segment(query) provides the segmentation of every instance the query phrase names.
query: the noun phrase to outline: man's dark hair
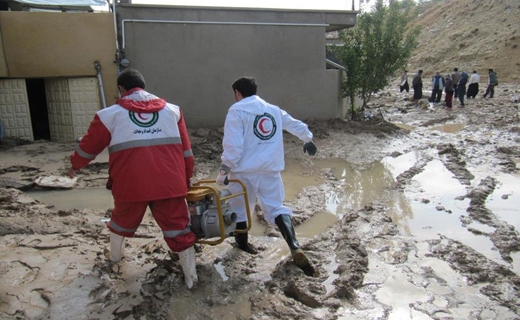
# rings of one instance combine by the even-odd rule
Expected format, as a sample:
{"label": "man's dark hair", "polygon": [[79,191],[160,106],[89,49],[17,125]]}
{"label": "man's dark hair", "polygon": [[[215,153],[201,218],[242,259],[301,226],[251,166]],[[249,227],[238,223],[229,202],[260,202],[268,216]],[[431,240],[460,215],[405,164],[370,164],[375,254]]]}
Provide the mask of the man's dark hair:
{"label": "man's dark hair", "polygon": [[493,72],[493,69],[489,69],[488,71],[491,72]]}
{"label": "man's dark hair", "polygon": [[249,77],[242,77],[238,79],[232,84],[233,91],[234,90],[235,90],[241,93],[242,97],[248,97],[254,95],[256,95],[257,89],[256,79]]}
{"label": "man's dark hair", "polygon": [[419,74],[423,73],[423,70],[419,70],[418,73],[421,73]]}
{"label": "man's dark hair", "polygon": [[452,69],[456,72],[458,71],[458,68],[456,68]]}
{"label": "man's dark hair", "polygon": [[145,82],[144,78],[141,73],[134,69],[125,69],[125,70],[121,72],[117,79],[117,84],[118,86],[122,86],[126,91],[130,90],[134,88],[138,88],[145,89]]}

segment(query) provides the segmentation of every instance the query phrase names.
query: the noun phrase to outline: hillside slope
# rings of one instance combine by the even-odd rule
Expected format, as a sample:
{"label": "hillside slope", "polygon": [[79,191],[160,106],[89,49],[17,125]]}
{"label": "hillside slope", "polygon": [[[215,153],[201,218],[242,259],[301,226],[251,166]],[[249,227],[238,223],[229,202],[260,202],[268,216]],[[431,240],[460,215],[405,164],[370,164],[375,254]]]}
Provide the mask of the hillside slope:
{"label": "hillside slope", "polygon": [[452,71],[455,66],[462,71],[470,72],[475,69],[482,77],[482,82],[487,80],[487,69],[492,68],[499,74],[499,81],[514,82],[520,82],[520,0],[446,0],[425,3],[420,8],[420,14],[414,23],[423,29],[419,37],[419,45],[410,60],[408,67],[411,74],[420,69],[424,69],[424,76],[428,77],[438,71],[444,74]]}

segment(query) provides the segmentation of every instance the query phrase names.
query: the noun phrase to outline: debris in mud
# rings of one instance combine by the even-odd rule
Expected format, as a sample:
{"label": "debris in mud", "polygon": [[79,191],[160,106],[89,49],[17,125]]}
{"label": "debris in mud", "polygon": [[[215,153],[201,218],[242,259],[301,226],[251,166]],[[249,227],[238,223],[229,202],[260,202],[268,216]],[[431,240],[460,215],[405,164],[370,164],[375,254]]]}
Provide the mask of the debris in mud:
{"label": "debris in mud", "polygon": [[36,179],[34,183],[39,187],[50,188],[70,189],[75,187],[77,181],[77,177],[71,178],[60,176],[40,176],[40,177]]}

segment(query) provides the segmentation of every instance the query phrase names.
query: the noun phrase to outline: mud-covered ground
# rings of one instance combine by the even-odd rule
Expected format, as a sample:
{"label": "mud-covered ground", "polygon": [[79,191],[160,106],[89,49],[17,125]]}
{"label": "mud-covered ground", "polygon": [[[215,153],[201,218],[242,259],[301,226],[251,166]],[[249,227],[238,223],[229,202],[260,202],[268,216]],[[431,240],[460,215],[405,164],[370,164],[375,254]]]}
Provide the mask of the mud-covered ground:
{"label": "mud-covered ground", "polygon": [[[337,201],[343,208],[335,223],[311,238],[300,238],[300,242],[320,275],[307,278],[292,262],[287,248],[276,229],[267,226],[265,236],[254,237],[253,242],[261,254],[251,256],[235,248],[230,238],[217,246],[197,245],[198,285],[191,290],[186,289],[176,255],[169,253],[153,220],[147,216],[134,238],[127,240],[124,260],[117,265],[107,262],[108,232],[101,221],[110,217],[110,209],[59,209],[30,197],[27,192],[35,189],[33,181],[42,176],[66,174],[69,156],[76,144],[65,144],[43,141],[11,147],[3,143],[0,157],[0,319],[416,319],[520,319],[520,254],[519,225],[504,219],[487,207],[487,199],[500,184],[499,176],[506,174],[518,183],[501,200],[518,199],[520,192],[520,130],[517,103],[510,102],[515,85],[500,84],[495,98],[469,100],[466,107],[447,111],[440,105],[430,106],[425,100],[413,105],[393,88],[377,94],[370,104],[371,120],[357,122],[307,120],[320,152],[313,158],[302,152],[302,142],[286,134],[286,159],[300,164],[304,171],[320,177],[287,202],[295,211],[294,223],[301,224],[326,210],[331,192],[341,199],[347,197],[346,185],[354,183],[355,176],[340,178],[330,168],[315,166],[317,160],[342,159],[361,172],[382,159],[396,159],[414,152],[415,160],[367,204],[357,207]],[[497,257],[491,259],[485,251],[444,234],[430,236],[432,225],[424,233],[410,232],[400,213],[389,204],[391,199],[408,198],[439,214],[440,220],[454,209],[442,206],[416,179],[433,160],[441,163],[465,191],[445,197],[464,206],[464,212],[455,220],[461,229],[490,241]],[[213,177],[221,152],[222,130],[200,129],[190,133],[197,162],[195,182]],[[106,154],[78,173],[77,190],[102,189],[107,176]],[[260,212],[253,217],[255,224],[262,224]],[[373,178],[372,187],[381,183]]]}

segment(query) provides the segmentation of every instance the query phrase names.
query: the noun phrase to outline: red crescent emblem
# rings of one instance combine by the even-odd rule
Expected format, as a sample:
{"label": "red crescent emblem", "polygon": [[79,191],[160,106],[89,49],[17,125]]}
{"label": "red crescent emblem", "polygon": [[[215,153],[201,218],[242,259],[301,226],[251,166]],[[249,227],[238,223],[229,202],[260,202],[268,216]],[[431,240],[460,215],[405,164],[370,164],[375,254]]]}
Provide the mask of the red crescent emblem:
{"label": "red crescent emblem", "polygon": [[260,120],[259,124],[259,128],[262,133],[265,134],[269,133],[269,130],[265,130],[263,125],[265,121],[267,121],[269,120],[265,118],[261,120]]}
{"label": "red crescent emblem", "polygon": [[143,117],[141,113],[138,113],[138,117],[143,120],[147,120],[150,118],[148,117]]}

